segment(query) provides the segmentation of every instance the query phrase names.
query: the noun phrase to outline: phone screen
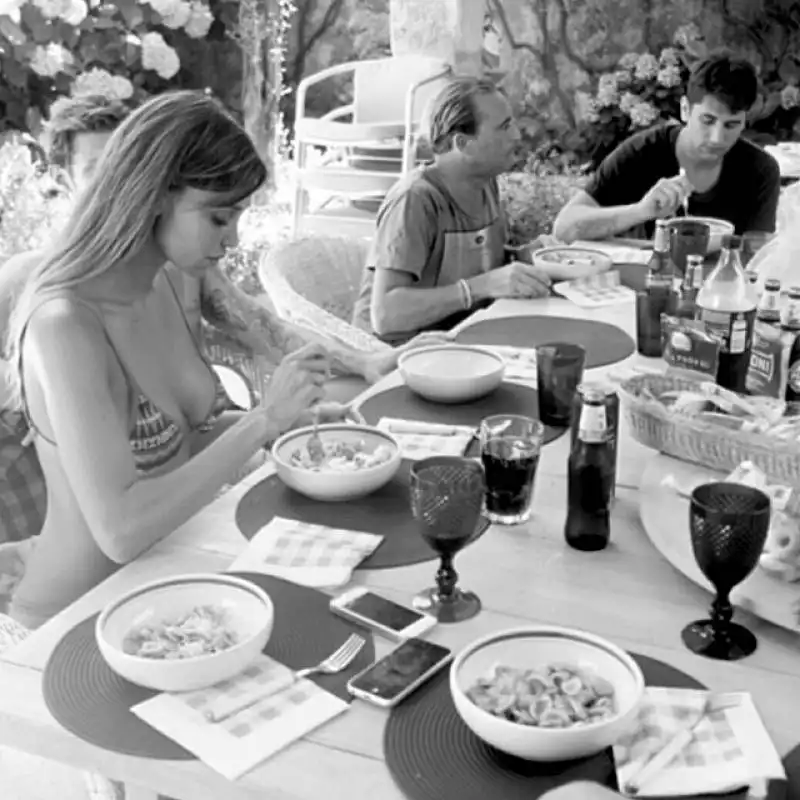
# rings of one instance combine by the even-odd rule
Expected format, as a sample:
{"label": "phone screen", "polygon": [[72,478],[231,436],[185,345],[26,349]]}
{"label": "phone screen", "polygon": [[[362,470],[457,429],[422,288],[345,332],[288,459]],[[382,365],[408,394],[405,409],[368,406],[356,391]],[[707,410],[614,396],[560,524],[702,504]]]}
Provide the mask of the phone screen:
{"label": "phone screen", "polygon": [[401,631],[423,618],[421,614],[377,595],[369,592],[357,597],[342,607],[393,631]]}
{"label": "phone screen", "polygon": [[416,681],[434,667],[450,656],[450,651],[445,647],[420,639],[413,638],[407,640],[391,653],[379,661],[353,682],[353,686],[378,698],[390,700]]}

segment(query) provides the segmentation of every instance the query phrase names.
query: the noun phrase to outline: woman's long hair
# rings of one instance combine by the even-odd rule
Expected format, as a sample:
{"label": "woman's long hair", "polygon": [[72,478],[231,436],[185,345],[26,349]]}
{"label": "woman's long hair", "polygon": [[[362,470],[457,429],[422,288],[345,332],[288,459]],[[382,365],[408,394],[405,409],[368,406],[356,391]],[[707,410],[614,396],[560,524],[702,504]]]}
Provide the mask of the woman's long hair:
{"label": "woman's long hair", "polygon": [[234,204],[252,195],[267,179],[266,168],[246,133],[215,100],[199,92],[182,91],[160,95],[145,103],[121,123],[108,141],[91,179],[75,198],[69,220],[27,280],[10,315],[6,352],[15,368],[10,371],[12,403],[19,408],[22,381],[20,359],[22,339],[29,318],[42,299],[98,277],[145,247],[151,239],[158,216],[169,192],[192,188],[221,194],[220,204]]}

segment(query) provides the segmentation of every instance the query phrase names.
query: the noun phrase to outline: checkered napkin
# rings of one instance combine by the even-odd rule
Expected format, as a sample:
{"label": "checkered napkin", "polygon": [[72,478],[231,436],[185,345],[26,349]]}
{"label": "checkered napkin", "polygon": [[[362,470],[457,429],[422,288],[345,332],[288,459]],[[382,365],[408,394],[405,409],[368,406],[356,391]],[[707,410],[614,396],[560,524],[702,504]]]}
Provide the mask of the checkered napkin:
{"label": "checkered napkin", "polygon": [[[750,797],[766,797],[766,784],[769,779],[786,779],[783,767],[749,694],[714,694],[711,705],[728,706],[723,710],[713,710],[694,728],[692,740],[671,762],[642,782],[637,796],[677,796],[724,793],[746,786],[750,787]],[[618,782],[624,791],[626,783],[637,775],[644,764],[702,712],[708,694],[703,691],[657,687],[648,687],[635,727],[616,744],[614,752]]]}
{"label": "checkered napkin", "polygon": [[594,308],[634,301],[636,294],[632,289],[621,285],[619,271],[612,271],[571,281],[560,282],[553,286],[553,290],[579,306]]}
{"label": "checkered napkin", "polygon": [[225,714],[226,710],[241,706],[241,698],[249,694],[254,698],[268,692],[270,685],[291,678],[291,670],[263,654],[255,663],[234,678],[202,690],[178,693],[163,693],[132,707],[132,713],[191,752],[210,767],[230,780],[235,780],[275,753],[347,709],[348,704],[307,680],[302,679],[219,722],[210,722],[206,713],[211,711],[216,715]]}
{"label": "checkered napkin", "polygon": [[489,348],[503,358],[505,362],[504,379],[529,384],[535,387],[537,382],[536,350],[532,348],[519,348],[507,346],[494,346]]}
{"label": "checkered napkin", "polygon": [[398,441],[402,457],[409,460],[419,460],[438,455],[463,456],[475,433],[475,429],[467,426],[441,424],[384,417],[379,420],[377,427],[391,434]]}
{"label": "checkered napkin", "polygon": [[276,576],[303,585],[315,587],[332,587],[341,586],[349,582],[353,569],[382,543],[383,536],[312,524],[280,517],[275,517],[255,535],[246,548],[228,569],[232,571],[252,571]]}
{"label": "checkered napkin", "polygon": [[644,265],[648,264],[652,254],[652,249],[627,246],[623,244],[615,244],[613,239],[608,241],[578,241],[572,242],[573,246],[596,250],[602,252],[610,257],[615,264],[639,264]]}

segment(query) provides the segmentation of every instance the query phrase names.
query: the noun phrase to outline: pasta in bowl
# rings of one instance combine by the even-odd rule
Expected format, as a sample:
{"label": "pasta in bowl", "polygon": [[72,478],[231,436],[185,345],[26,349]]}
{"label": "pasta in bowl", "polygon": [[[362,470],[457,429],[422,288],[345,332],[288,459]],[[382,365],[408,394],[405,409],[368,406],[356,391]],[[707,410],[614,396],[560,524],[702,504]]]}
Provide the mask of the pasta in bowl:
{"label": "pasta in bowl", "polygon": [[393,478],[399,468],[401,460],[400,447],[391,434],[370,426],[342,423],[320,424],[317,429],[321,444],[322,456],[315,451],[310,451],[308,445],[314,431],[313,427],[302,428],[283,435],[273,444],[272,455],[278,476],[290,488],[312,499],[327,502],[339,502],[363,497],[381,488]]}
{"label": "pasta in bowl", "polygon": [[102,656],[113,671],[133,683],[161,691],[186,691],[204,688],[234,676],[249,666],[264,649],[272,632],[274,613],[272,602],[264,591],[251,582],[228,575],[198,574],[161,579],[136,588],[109,604],[98,617],[95,627],[96,640]]}
{"label": "pasta in bowl", "polygon": [[467,726],[486,743],[506,753],[532,761],[563,761],[592,755],[612,745],[634,725],[644,692],[644,678],[636,662],[624,651],[604,639],[582,631],[546,626],[515,629],[494,633],[468,646],[454,660],[450,673],[450,690],[457,712]]}

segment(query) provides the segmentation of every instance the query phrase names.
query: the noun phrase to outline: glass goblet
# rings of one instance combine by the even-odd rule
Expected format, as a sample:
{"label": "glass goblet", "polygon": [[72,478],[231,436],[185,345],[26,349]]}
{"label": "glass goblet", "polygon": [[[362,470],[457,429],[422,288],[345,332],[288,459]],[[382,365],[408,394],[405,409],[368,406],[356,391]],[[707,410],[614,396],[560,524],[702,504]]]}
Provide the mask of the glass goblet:
{"label": "glass goblet", "polygon": [[751,654],[757,647],[756,637],[746,627],[732,622],[733,607],[730,601],[730,591],[753,571],[763,550],[769,527],[771,506],[769,497],[758,489],[731,483],[720,482],[701,485],[692,492],[690,507],[690,526],[692,546],[697,563],[717,593],[711,607],[711,618],[691,623],[682,632],[683,641],[690,650],[706,657],[723,660],[736,660]]}
{"label": "glass goblet", "polygon": [[480,599],[472,592],[464,591],[457,586],[458,575],[452,564],[455,554],[476,538],[485,494],[485,481],[482,466],[474,460],[460,457],[438,456],[414,462],[410,472],[410,495],[412,511],[424,540],[440,555],[440,564],[436,577],[436,586],[422,592],[416,596],[413,603],[416,608],[434,616],[441,622],[458,622],[474,616],[481,608]]}

